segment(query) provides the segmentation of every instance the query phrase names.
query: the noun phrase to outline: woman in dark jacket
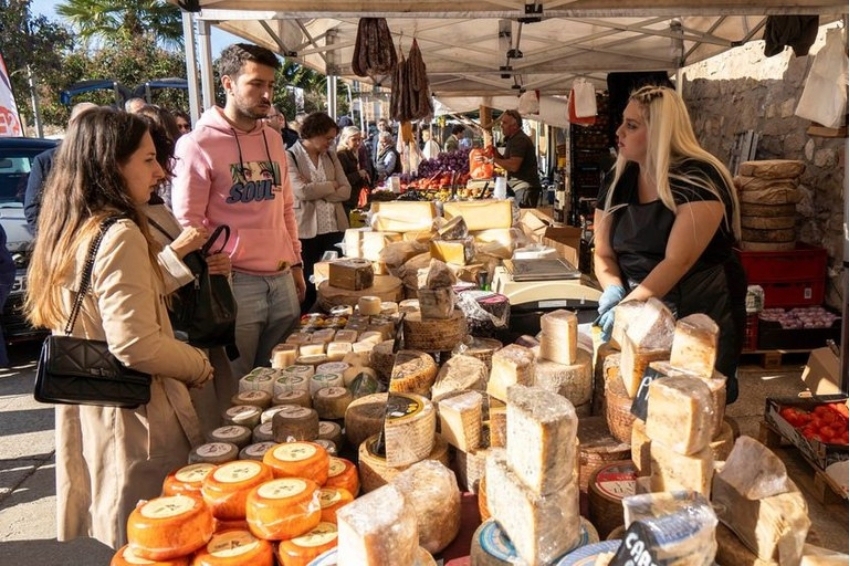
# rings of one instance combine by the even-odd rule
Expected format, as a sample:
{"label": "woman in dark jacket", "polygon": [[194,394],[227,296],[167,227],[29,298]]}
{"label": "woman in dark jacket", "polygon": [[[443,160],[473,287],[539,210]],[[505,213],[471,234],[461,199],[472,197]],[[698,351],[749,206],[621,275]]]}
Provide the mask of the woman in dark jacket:
{"label": "woman in dark jacket", "polygon": [[342,203],[347,213],[357,207],[359,196],[362,188],[368,188],[370,176],[366,170],[360,167],[358,156],[363,140],[362,134],[359,129],[353,126],[347,126],[342,130],[337,147],[337,155],[351,187],[351,194],[347,202]]}

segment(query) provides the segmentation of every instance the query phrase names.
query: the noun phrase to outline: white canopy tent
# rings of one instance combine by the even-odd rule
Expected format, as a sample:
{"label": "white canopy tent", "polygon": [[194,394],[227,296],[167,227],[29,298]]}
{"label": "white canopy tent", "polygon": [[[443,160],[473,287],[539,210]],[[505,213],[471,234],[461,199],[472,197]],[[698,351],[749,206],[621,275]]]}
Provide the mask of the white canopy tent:
{"label": "white canopy tent", "polygon": [[[438,97],[517,96],[521,90],[537,90],[543,95],[566,95],[575,77],[583,77],[603,87],[609,71],[674,71],[751,40],[761,39],[767,15],[820,15],[822,24],[848,13],[845,0],[595,0],[342,0],[192,0],[201,10],[193,15],[198,24],[204,107],[212,104],[209,39],[210,24],[274,51],[329,76],[388,86],[390,77],[356,77],[350,68],[359,17],[387,17],[396,45],[406,53],[415,37],[427,66],[432,92]],[[193,41],[186,41],[188,64],[197,62]],[[188,14],[185,29],[192,31]]]}

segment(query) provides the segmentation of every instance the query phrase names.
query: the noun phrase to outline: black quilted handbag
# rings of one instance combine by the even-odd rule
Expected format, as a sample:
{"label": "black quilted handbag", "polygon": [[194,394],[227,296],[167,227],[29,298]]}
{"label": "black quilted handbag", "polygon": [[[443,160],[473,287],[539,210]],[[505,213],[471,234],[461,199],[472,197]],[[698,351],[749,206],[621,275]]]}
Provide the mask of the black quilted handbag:
{"label": "black quilted handbag", "polygon": [[38,362],[34,393],[34,398],[39,402],[55,404],[72,404],[132,408],[149,403],[151,375],[126,367],[110,353],[106,342],[70,336],[89,285],[96,252],[106,231],[119,218],[113,217],[104,221],[89,248],[78,292],[63,335],[51,335],[45,339]]}

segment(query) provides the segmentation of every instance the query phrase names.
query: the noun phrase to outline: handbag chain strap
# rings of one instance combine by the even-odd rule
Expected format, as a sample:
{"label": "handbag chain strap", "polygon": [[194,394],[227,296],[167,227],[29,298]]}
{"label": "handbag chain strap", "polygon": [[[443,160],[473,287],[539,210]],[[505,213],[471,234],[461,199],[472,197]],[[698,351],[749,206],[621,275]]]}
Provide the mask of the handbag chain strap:
{"label": "handbag chain strap", "polygon": [[79,288],[76,294],[74,303],[67,323],[64,330],[65,335],[70,335],[73,329],[83,301],[89,286],[96,254],[105,234],[110,227],[122,217],[115,216],[106,219],[102,221],[99,231],[92,240],[88,250]]}
{"label": "handbag chain strap", "polygon": [[[220,253],[228,243],[230,236],[230,227],[227,225],[219,225],[213,232],[204,245],[199,251],[205,256],[209,254],[209,251],[222,232],[226,233],[224,240],[219,250],[215,253]],[[148,216],[148,222],[165,235],[169,237],[173,241],[177,239],[170,235],[171,234],[152,218]]]}

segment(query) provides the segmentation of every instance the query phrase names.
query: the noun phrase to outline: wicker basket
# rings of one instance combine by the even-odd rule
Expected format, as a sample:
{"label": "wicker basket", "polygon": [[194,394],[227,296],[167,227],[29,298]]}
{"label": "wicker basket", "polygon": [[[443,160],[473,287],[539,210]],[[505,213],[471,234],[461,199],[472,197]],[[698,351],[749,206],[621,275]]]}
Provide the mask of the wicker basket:
{"label": "wicker basket", "polygon": [[636,417],[631,413],[632,400],[628,395],[618,371],[617,375],[610,377],[606,382],[606,418],[611,435],[616,439],[630,445],[631,441],[631,431],[632,425]]}
{"label": "wicker basket", "polygon": [[631,449],[629,444],[623,443],[611,436],[608,430],[605,417],[589,417],[580,420],[578,434],[580,444],[578,453],[579,457],[579,483],[581,491],[587,492],[589,480],[595,471],[604,464],[609,462],[627,460],[631,457]]}

